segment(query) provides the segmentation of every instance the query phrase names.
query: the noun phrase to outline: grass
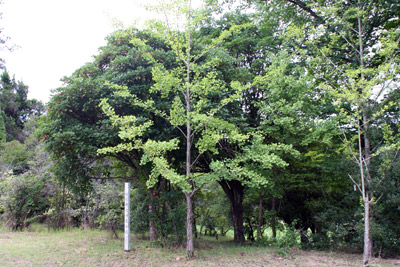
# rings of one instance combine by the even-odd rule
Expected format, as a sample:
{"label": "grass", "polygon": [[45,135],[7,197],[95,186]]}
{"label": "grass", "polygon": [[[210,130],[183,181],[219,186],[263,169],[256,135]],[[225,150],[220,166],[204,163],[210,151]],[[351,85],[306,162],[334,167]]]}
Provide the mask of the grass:
{"label": "grass", "polygon": [[[151,247],[148,241],[132,236],[131,244],[132,250],[128,252],[123,252],[123,239],[115,239],[107,232],[99,230],[90,230],[82,231],[78,229],[74,229],[67,231],[52,231],[42,227],[37,227],[32,231],[20,232],[10,232],[4,229],[0,230],[0,266],[360,266],[361,255],[326,252],[291,250],[291,257],[280,257],[276,249],[268,248],[263,248],[251,246],[236,246],[225,237],[218,240],[203,236],[196,241],[195,259],[187,260],[185,256],[185,248],[181,246],[166,248]],[[370,266],[400,266],[400,260],[393,260],[375,259]]]}

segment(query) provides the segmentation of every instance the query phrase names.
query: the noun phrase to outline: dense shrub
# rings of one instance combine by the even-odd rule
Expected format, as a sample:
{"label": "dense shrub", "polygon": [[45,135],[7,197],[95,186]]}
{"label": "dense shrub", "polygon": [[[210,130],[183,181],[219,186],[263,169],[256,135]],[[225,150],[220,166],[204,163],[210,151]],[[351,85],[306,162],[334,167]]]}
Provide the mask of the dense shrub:
{"label": "dense shrub", "polygon": [[123,229],[124,215],[124,188],[122,182],[106,182],[104,183],[100,183],[95,186],[95,191],[96,195],[95,200],[96,210],[97,208],[95,223],[99,225],[102,228],[111,231],[115,238],[118,238],[118,230]]}
{"label": "dense shrub", "polygon": [[36,220],[42,221],[43,215],[49,207],[46,197],[45,180],[37,177],[28,172],[21,175],[15,175],[9,174],[3,177],[0,183],[0,190],[2,193],[0,200],[3,212],[2,218],[6,226],[10,227],[13,230],[21,230],[30,225],[30,223]]}
{"label": "dense shrub", "polygon": [[[158,192],[154,192],[151,198],[149,191],[145,188],[141,186],[133,190],[131,196],[131,228],[134,233],[143,234],[148,233],[150,220],[154,221],[159,240],[159,244],[164,245],[168,245],[174,243],[178,243],[182,242],[185,235],[185,226],[186,206],[182,193],[171,186],[161,187]],[[153,212],[149,214],[149,204],[151,200],[153,203]]]}

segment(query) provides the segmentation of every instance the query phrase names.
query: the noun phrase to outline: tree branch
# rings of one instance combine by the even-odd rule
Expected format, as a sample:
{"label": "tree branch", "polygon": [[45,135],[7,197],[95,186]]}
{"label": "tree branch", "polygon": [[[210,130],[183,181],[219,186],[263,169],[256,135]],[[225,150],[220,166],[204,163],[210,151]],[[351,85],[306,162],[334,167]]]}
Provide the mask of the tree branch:
{"label": "tree branch", "polygon": [[[307,12],[309,14],[314,18],[315,18],[317,23],[320,24],[324,24],[327,22],[322,17],[318,15],[302,1],[298,0],[285,0],[285,1],[293,4],[299,7],[303,10]],[[264,1],[268,1],[266,0],[261,0]]]}

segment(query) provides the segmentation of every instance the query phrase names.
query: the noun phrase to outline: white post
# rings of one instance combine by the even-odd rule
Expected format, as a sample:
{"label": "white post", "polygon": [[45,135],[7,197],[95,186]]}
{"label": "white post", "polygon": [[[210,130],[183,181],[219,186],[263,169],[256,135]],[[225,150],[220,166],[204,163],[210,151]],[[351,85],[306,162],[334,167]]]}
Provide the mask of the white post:
{"label": "white post", "polygon": [[130,250],[130,183],[125,183],[125,210],[124,237],[124,248],[125,252],[129,252]]}

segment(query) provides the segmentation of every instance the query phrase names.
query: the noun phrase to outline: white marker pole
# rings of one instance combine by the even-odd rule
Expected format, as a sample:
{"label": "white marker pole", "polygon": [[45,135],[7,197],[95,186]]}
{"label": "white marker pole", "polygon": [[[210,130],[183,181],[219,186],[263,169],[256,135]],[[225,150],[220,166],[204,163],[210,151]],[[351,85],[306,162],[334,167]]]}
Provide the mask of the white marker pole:
{"label": "white marker pole", "polygon": [[125,252],[129,252],[130,250],[130,183],[125,183],[125,210],[124,237],[124,248]]}

